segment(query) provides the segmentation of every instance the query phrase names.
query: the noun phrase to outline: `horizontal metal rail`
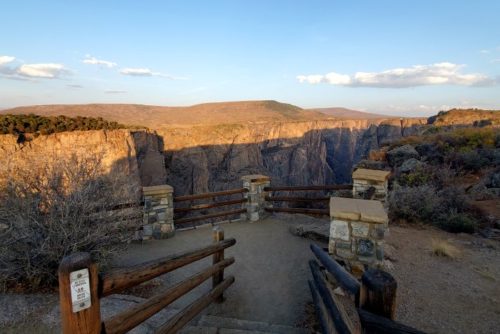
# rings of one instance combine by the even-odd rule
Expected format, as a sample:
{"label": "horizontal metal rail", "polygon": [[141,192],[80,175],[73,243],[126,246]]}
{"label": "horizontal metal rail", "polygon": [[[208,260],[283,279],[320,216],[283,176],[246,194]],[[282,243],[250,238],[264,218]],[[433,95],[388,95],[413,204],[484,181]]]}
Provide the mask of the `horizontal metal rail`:
{"label": "horizontal metal rail", "polygon": [[271,196],[265,196],[265,200],[267,201],[280,202],[326,202],[330,200],[330,197],[320,197],[312,198],[300,197],[296,197],[276,196],[277,197]]}
{"label": "horizontal metal rail", "polygon": [[194,206],[182,208],[174,208],[174,213],[184,212],[188,212],[193,211],[206,209],[219,207],[232,205],[246,203],[248,199],[238,199],[236,200],[235,200],[220,202],[205,204],[194,205]]}
{"label": "horizontal metal rail", "polygon": [[315,185],[307,186],[292,186],[272,187],[266,187],[265,186],[264,191],[304,191],[325,190],[348,190],[352,189],[352,184],[346,184],[342,185],[319,185],[313,186]]}
{"label": "horizontal metal rail", "polygon": [[206,193],[190,195],[180,196],[174,197],[174,202],[189,201],[193,200],[211,198],[219,196],[229,195],[248,192],[248,189],[244,188],[239,188],[241,189],[235,189],[223,191]]}
{"label": "horizontal metal rail", "polygon": [[210,214],[194,217],[179,219],[174,219],[174,224],[176,225],[180,225],[197,221],[214,218],[225,216],[234,215],[244,213],[248,212],[247,211],[246,209],[240,209],[236,210],[226,211],[218,213]]}
{"label": "horizontal metal rail", "polygon": [[275,212],[296,213],[309,214],[322,215],[328,215],[330,214],[329,209],[313,209],[293,208],[265,208],[265,211],[270,212]]}

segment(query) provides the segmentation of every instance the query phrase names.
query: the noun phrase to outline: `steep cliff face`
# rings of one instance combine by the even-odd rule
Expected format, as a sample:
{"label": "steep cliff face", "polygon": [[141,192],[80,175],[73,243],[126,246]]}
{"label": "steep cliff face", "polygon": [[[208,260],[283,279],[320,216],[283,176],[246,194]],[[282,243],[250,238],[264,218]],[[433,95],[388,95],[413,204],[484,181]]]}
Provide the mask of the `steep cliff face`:
{"label": "steep cliff face", "polygon": [[[101,165],[101,174],[110,174],[114,176],[126,178],[135,191],[129,195],[133,198],[140,195],[141,175],[150,169],[140,170],[145,161],[153,161],[155,166],[158,160],[149,148],[154,148],[153,142],[158,138],[145,132],[138,135],[127,130],[122,130],[102,131],[79,131],[58,133],[46,136],[41,135],[35,138],[28,137],[28,141],[21,144],[17,143],[17,137],[12,135],[0,135],[0,172],[8,170],[10,166],[15,165],[19,168],[33,169],[62,160],[69,160],[73,154],[80,159],[96,159],[92,161],[99,161]],[[164,182],[165,173],[163,168],[162,180],[157,183]],[[157,150],[156,155],[162,157],[161,152]],[[146,178],[146,182],[155,181],[150,178]]]}
{"label": "steep cliff face", "polygon": [[271,176],[274,185],[285,184],[291,185],[308,184],[343,183],[349,182],[353,164],[368,154],[369,150],[378,148],[383,143],[417,133],[427,121],[423,119],[412,119],[402,120],[394,119],[389,120],[316,121],[306,122],[266,123],[211,126],[203,126],[159,130],[158,134],[163,138],[166,159],[167,183],[173,185],[178,194],[206,192],[240,185],[240,177],[246,174],[260,173]]}
{"label": "steep cliff face", "polygon": [[167,183],[174,186],[176,194],[198,193],[241,186],[240,176],[257,173],[271,176],[274,185],[326,184],[349,182],[353,164],[385,142],[417,133],[425,122],[424,118],[403,120],[392,119],[388,120],[330,120],[190,126],[162,129],[155,132],[122,130],[106,131],[81,131],[60,133],[34,138],[24,144],[16,144],[16,136],[0,135],[0,150],[2,166],[23,161],[19,158],[28,156],[41,161],[51,156],[68,157],[73,153],[80,156],[99,155],[107,173],[119,173],[127,176],[136,187]]}

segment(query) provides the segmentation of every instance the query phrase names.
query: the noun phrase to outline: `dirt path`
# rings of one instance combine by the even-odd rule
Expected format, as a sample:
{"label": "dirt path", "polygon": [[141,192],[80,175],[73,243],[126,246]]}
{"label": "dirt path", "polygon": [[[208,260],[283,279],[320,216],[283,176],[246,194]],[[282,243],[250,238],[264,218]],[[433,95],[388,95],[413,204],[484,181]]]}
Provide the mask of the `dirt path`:
{"label": "dirt path", "polygon": [[[212,305],[208,310],[208,314],[225,316],[248,320],[254,320],[283,325],[294,325],[303,320],[306,304],[312,300],[306,283],[310,276],[308,262],[313,256],[309,248],[311,241],[293,236],[288,232],[288,225],[275,219],[269,219],[256,223],[234,223],[222,225],[226,238],[235,237],[237,244],[226,251],[226,257],[235,256],[236,262],[225,272],[236,277],[235,283],[227,290],[225,302],[219,305]],[[136,263],[210,243],[212,236],[212,228],[202,228],[195,230],[178,232],[174,238],[143,245],[132,245],[126,253],[116,262],[117,266]],[[182,279],[211,264],[211,258],[162,276],[161,279],[166,286]],[[177,307],[184,306],[202,293],[209,290],[211,281],[191,293],[188,299],[172,304]]]}

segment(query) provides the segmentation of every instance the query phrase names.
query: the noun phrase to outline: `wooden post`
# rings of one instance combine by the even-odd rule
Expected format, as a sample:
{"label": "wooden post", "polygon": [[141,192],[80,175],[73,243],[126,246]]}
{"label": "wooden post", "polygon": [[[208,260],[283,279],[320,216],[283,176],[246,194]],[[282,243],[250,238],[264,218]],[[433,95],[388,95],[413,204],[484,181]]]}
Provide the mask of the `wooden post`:
{"label": "wooden post", "polygon": [[[219,226],[213,227],[213,243],[217,243],[224,240],[224,230]],[[224,279],[224,273],[223,269],[213,275],[213,288],[219,285]],[[224,250],[219,251],[221,252],[214,253],[213,258],[213,263],[214,265],[224,260]],[[215,300],[216,303],[223,303],[223,294],[221,293]]]}
{"label": "wooden post", "polygon": [[395,318],[397,282],[390,273],[377,269],[372,268],[365,271],[362,277],[362,283],[360,297],[360,308],[368,311],[374,314],[394,320]]}
{"label": "wooden post", "polygon": [[58,271],[59,283],[60,305],[62,324],[62,332],[65,334],[97,334],[101,333],[101,329],[100,306],[98,294],[98,278],[97,265],[91,261],[90,253],[74,253],[62,259]]}

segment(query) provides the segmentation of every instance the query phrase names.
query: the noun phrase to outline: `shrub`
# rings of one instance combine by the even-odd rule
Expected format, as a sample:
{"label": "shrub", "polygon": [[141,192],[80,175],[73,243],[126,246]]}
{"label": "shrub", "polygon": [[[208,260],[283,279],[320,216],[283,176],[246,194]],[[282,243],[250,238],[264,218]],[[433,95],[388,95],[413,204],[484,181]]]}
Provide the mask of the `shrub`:
{"label": "shrub", "polygon": [[453,168],[465,171],[472,172],[476,172],[483,168],[490,166],[491,162],[486,154],[480,154],[483,152],[489,152],[487,151],[473,150],[473,151],[457,153],[450,156],[447,160],[449,160]]}
{"label": "shrub", "polygon": [[[18,163],[14,166],[9,166],[0,172],[0,225],[5,227],[0,236],[0,290],[16,287],[31,291],[54,286],[57,282],[56,272],[61,259],[66,255],[77,251],[89,252],[97,261],[105,261],[119,249],[135,227],[127,216],[112,214],[104,211],[111,205],[130,201],[131,190],[127,188],[127,179],[114,175],[102,175],[103,170],[100,158],[71,156],[68,160],[57,157],[50,161],[44,161],[38,165],[30,157],[27,164]],[[132,214],[139,209],[130,209]]]}
{"label": "shrub", "polygon": [[454,233],[458,233],[462,232],[467,233],[474,233],[478,225],[478,221],[474,218],[466,213],[453,212],[449,213],[443,214],[437,220],[436,225],[444,230]]}
{"label": "shrub", "polygon": [[404,220],[411,223],[424,223],[434,225],[450,232],[461,232],[470,233],[474,232],[480,221],[472,215],[472,209],[467,205],[463,191],[457,188],[445,188],[439,192],[436,188],[426,184],[414,187],[395,187],[389,194],[388,198],[389,212],[391,219],[396,220]]}
{"label": "shrub", "polygon": [[415,187],[396,187],[390,192],[388,197],[389,213],[392,219],[402,219],[410,223],[419,222],[427,222],[431,221],[435,213],[439,208],[439,198],[436,194],[436,189],[428,185],[422,185]]}

